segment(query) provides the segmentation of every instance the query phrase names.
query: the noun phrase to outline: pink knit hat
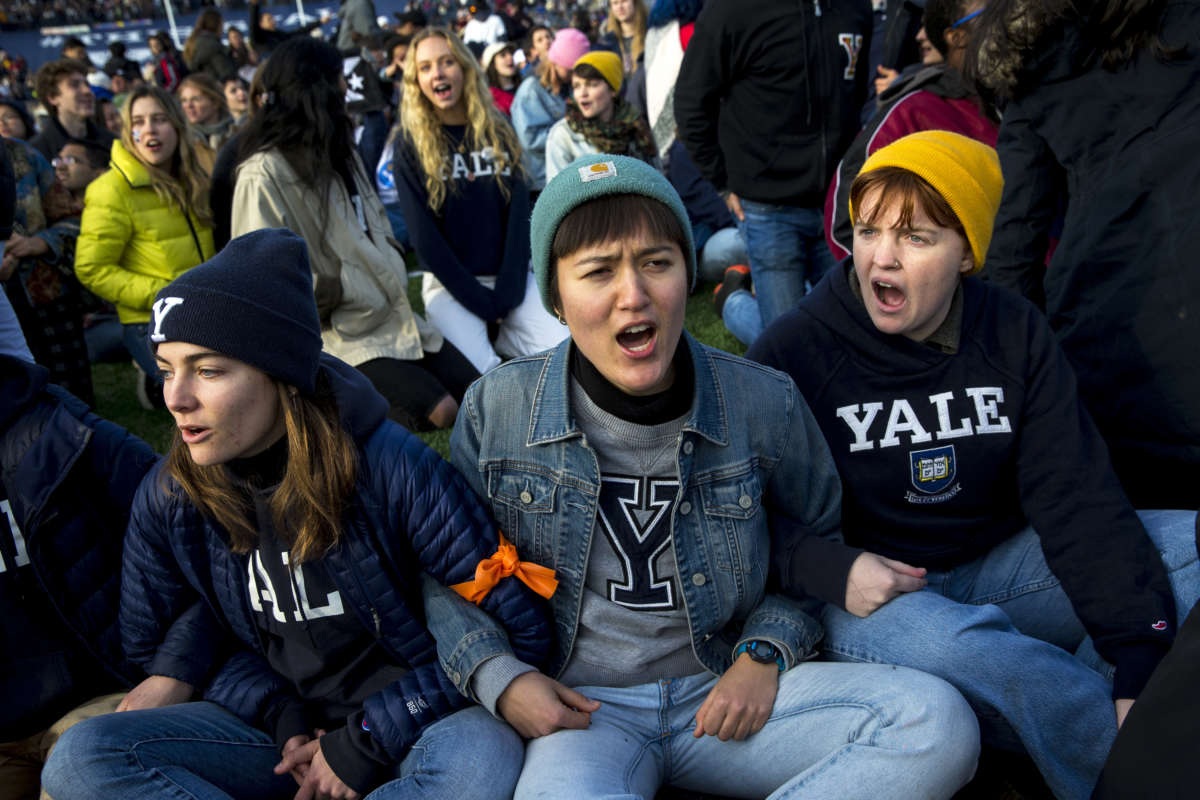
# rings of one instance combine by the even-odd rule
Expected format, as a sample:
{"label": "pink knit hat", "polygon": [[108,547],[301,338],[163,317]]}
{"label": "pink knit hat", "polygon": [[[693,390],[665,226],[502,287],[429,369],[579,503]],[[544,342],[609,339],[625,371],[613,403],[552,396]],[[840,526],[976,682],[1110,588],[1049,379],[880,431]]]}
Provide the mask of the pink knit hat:
{"label": "pink knit hat", "polygon": [[549,61],[566,69],[571,69],[579,58],[589,51],[590,43],[585,34],[575,28],[565,28],[556,32],[548,53]]}

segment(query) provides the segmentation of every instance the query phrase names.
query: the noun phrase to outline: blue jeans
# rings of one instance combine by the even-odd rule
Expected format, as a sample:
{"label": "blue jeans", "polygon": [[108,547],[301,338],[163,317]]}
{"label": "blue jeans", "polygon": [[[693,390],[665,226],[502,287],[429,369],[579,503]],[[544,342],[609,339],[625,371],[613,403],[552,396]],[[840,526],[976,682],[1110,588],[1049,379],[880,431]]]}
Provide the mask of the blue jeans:
{"label": "blue jeans", "polygon": [[701,251],[698,266],[699,270],[698,281],[707,282],[720,282],[723,278],[725,269],[735,264],[746,264],[748,259],[744,242],[740,231],[734,227],[727,227],[717,231],[708,238]]}
{"label": "blue jeans", "polygon": [[[80,722],[66,732],[54,748],[42,774],[43,788],[57,800],[165,798],[246,798],[291,800],[298,788],[291,775],[277,776],[272,772],[281,755],[272,738],[214,704],[203,702],[107,715]],[[514,731],[477,705],[446,717],[430,726],[395,769],[395,777],[365,796],[371,800],[459,799],[465,797],[501,800],[510,796],[520,771],[523,745]]]}
{"label": "blue jeans", "polygon": [[822,209],[769,204],[741,199],[744,217],[738,226],[744,240],[755,290],[755,298],[747,295],[730,304],[731,296],[726,302],[723,312],[726,327],[743,343],[750,345],[771,322],[795,306],[804,295],[806,282],[813,286],[836,263],[824,240]]}
{"label": "blue jeans", "polygon": [[122,340],[125,347],[137,365],[148,375],[153,377],[157,382],[158,367],[153,353],[150,348],[148,337],[148,323],[143,323],[122,325]]}
{"label": "blue jeans", "polygon": [[514,800],[604,797],[608,800],[652,799],[661,785],[730,796],[758,798],[930,798],[949,797],[972,777],[978,754],[978,728],[963,698],[943,681],[915,671],[888,666],[848,665],[806,662],[782,674],[772,714],[763,729],[743,741],[721,741],[711,736],[693,737],[695,713],[718,679],[708,673],[625,688],[577,687],[580,692],[602,703],[585,730],[564,730],[530,741]]}
{"label": "blue jeans", "polygon": [[131,356],[124,344],[124,328],[115,315],[95,315],[90,327],[85,328],[84,335],[90,363],[126,362]]}
{"label": "blue jeans", "polygon": [[[904,665],[943,677],[961,691],[978,714],[984,743],[1027,750],[1058,798],[1088,798],[1117,733],[1111,693],[1112,667],[1099,659],[1060,584],[1046,564],[1038,535],[1028,528],[972,562],[945,572],[929,573],[927,589],[897,597],[863,620],[831,606],[824,611],[825,653],[833,660]],[[1200,572],[1194,540],[1196,512],[1151,511],[1138,513],[1162,557],[1172,585],[1180,622],[1200,596]]]}

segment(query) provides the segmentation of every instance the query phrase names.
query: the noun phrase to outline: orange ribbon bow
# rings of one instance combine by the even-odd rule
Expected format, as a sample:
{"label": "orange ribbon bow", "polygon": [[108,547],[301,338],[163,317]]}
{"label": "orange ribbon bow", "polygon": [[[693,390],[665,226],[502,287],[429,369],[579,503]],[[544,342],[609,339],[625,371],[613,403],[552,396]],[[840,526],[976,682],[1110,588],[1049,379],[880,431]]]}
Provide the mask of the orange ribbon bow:
{"label": "orange ribbon bow", "polygon": [[516,547],[507,541],[499,531],[499,545],[495,554],[480,561],[476,568],[474,579],[449,587],[472,603],[479,604],[493,587],[502,579],[514,575],[536,593],[545,598],[549,598],[555,591],[558,584],[553,570],[533,563],[520,561],[518,557]]}

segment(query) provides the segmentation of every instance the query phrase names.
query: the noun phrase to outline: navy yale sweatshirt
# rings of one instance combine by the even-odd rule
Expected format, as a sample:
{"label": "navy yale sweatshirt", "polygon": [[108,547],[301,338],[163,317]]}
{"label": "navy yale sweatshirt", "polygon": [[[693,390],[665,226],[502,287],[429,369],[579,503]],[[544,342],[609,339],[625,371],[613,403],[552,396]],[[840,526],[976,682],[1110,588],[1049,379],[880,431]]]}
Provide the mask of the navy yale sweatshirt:
{"label": "navy yale sweatshirt", "polygon": [[[961,332],[955,353],[877,330],[849,285],[850,261],[831,271],[800,305],[765,332],[747,355],[792,375],[825,434],[843,482],[843,524],[846,543],[921,567],[940,571],[971,561],[1031,524],[1040,536],[1047,563],[1061,582],[1102,656],[1118,666],[1116,697],[1134,697],[1170,644],[1175,625],[1174,605],[1163,563],[1113,473],[1105,445],[1078,398],[1074,374],[1039,310],[1022,298],[970,276],[962,281]],[[787,564],[801,573],[822,568],[821,564]]]}

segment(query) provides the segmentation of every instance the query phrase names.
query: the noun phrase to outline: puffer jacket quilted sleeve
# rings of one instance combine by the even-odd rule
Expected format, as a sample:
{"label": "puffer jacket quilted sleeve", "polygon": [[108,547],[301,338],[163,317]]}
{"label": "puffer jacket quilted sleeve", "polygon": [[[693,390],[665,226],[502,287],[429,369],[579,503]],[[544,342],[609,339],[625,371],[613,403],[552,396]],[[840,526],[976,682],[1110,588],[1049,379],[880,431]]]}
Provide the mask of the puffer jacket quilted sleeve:
{"label": "puffer jacket quilted sleeve", "polygon": [[163,466],[161,461],[143,480],[135,496],[124,548],[119,618],[123,645],[130,660],[144,669],[147,674],[171,677],[197,687],[206,685],[215,664],[221,657],[223,635],[204,598],[190,585],[167,539],[174,525],[187,525],[184,515],[171,513],[178,510],[178,498],[164,490],[160,482]]}
{"label": "puffer jacket quilted sleeve", "polygon": [[[462,475],[418,438],[399,426],[385,424],[371,438],[366,449],[374,497],[386,499],[378,510],[386,516],[378,529],[406,535],[407,542],[387,537],[381,545],[394,564],[411,548],[424,572],[438,582],[447,586],[473,579],[478,562],[493,555],[498,547],[498,530],[489,513]],[[468,703],[436,661],[436,653],[428,653],[424,664],[411,664],[415,668],[399,681],[367,699],[364,705],[368,727],[393,757],[401,758],[426,725]],[[515,578],[503,579],[482,602],[480,607],[502,624],[516,657],[532,665],[542,665],[549,648],[550,630],[543,602]],[[381,620],[386,632],[390,621]]]}
{"label": "puffer jacket quilted sleeve", "polygon": [[75,270],[79,281],[98,296],[115,304],[122,324],[147,323],[156,293],[185,271],[215,254],[211,227],[188,215],[177,204],[164,202],[153,189],[147,169],[117,141],[113,143],[111,169],[88,185],[75,254]]}

